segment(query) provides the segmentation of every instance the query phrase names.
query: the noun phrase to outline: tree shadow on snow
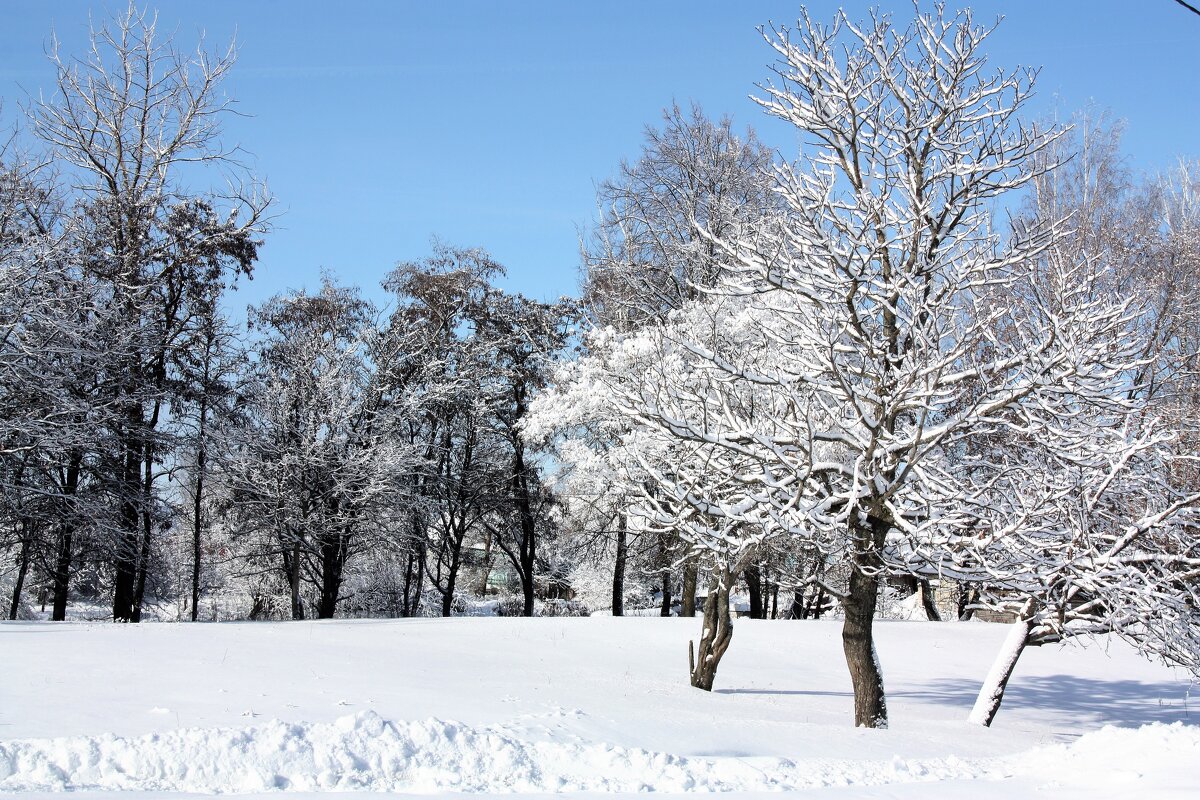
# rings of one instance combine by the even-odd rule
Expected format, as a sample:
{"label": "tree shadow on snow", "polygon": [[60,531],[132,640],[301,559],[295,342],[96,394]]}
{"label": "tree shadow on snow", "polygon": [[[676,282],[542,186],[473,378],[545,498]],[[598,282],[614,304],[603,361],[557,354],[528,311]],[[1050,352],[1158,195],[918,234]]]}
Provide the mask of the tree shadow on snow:
{"label": "tree shadow on snow", "polygon": [[714,694],[770,695],[775,696],[818,696],[853,697],[852,692],[838,691],[803,690],[748,689],[728,688],[713,689]]}
{"label": "tree shadow on snow", "polygon": [[[1200,690],[1183,682],[1145,682],[1133,680],[1098,680],[1063,674],[1044,676],[1014,677],[1009,685],[997,720],[1001,723],[1006,712],[1020,709],[1064,713],[1089,724],[1133,727],[1157,722],[1166,723],[1181,722],[1191,725],[1200,725]],[[974,703],[980,687],[979,680],[957,679],[936,679],[919,689],[889,691],[887,698],[961,708],[964,719]],[[852,692],[806,690],[746,689],[729,688],[714,690],[721,694],[852,697]]]}
{"label": "tree shadow on snow", "polygon": [[[1179,721],[1191,725],[1200,725],[1200,694],[1183,682],[1145,682],[1134,680],[1102,680],[1062,674],[1043,676],[1015,676],[1008,685],[997,721],[1002,720],[1005,712],[1021,709],[1065,713],[1085,722],[1130,727],[1158,722],[1171,723]],[[939,679],[928,683],[924,689],[889,692],[889,697],[946,706],[959,706],[966,714],[973,705],[980,687],[979,681],[962,679]]]}

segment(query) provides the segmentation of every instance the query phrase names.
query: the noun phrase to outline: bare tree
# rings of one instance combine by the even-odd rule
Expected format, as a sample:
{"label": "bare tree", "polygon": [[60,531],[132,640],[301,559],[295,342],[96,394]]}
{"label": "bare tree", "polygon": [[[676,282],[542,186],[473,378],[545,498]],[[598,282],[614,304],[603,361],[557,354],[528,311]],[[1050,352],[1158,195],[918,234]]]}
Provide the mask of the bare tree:
{"label": "bare tree", "polygon": [[[1053,240],[1054,229],[1030,229],[1006,242],[991,230],[987,202],[1025,184],[1043,168],[1033,159],[1059,135],[1018,124],[1017,115],[1032,91],[1032,74],[987,73],[980,48],[988,33],[966,11],[947,19],[940,11],[919,15],[902,31],[881,15],[859,25],[840,13],[829,27],[804,17],[798,30],[774,29],[766,37],[781,59],[760,103],[768,113],[792,123],[808,140],[798,165],[778,169],[777,188],[787,212],[712,237],[725,262],[711,300],[683,308],[664,325],[598,342],[594,376],[645,442],[685,442],[694,455],[660,477],[674,486],[667,494],[696,497],[708,505],[707,513],[741,521],[768,533],[787,531],[812,549],[847,565],[847,585],[822,587],[842,602],[844,651],[855,689],[855,724],[885,727],[888,715],[872,625],[882,576],[916,567],[911,552],[971,524],[963,504],[973,489],[956,470],[957,453],[992,432],[992,420],[1058,391],[1092,363],[1065,343],[1104,320],[1118,328],[1127,318],[1096,298],[1094,306],[1047,296],[1012,297]],[[707,481],[733,480],[737,491],[715,493]]]}
{"label": "bare tree", "polygon": [[239,526],[260,557],[277,559],[289,586],[293,620],[305,617],[302,587],[311,585],[318,619],[334,617],[350,557],[367,546],[366,536],[386,534],[388,512],[402,491],[401,477],[409,466],[409,450],[391,429],[398,422],[384,405],[376,368],[386,357],[372,346],[377,335],[372,307],[351,290],[325,282],[320,293],[276,297],[255,312],[254,322],[264,334],[257,351],[256,380],[247,390],[247,423],[238,431],[226,469]]}
{"label": "bare tree", "polygon": [[[957,563],[983,575],[987,586],[981,603],[1012,612],[1017,620],[983,684],[969,720],[990,726],[1000,706],[1009,679],[1024,648],[1109,633],[1120,635],[1147,654],[1200,674],[1200,544],[1197,536],[1199,492],[1178,482],[1175,435],[1144,416],[1145,404],[1122,402],[1129,383],[1121,373],[1099,369],[1076,380],[1109,381],[1108,404],[1096,403],[1097,393],[1066,394],[1037,414],[1026,415],[1018,429],[1020,447],[1005,447],[1004,466],[976,500],[981,525],[966,547],[971,556]],[[1118,343],[1108,343],[1114,353],[1120,351]]]}
{"label": "bare tree", "polygon": [[675,104],[663,111],[661,127],[646,126],[642,153],[636,162],[622,161],[617,176],[600,184],[597,193],[599,223],[583,251],[583,303],[597,323],[626,329],[662,319],[669,312],[695,299],[719,280],[722,262],[717,247],[701,231],[720,236],[739,222],[758,218],[776,203],[771,190],[772,151],[761,143],[751,128],[742,137],[735,133],[729,116],[713,122],[693,103],[687,111]]}
{"label": "bare tree", "polygon": [[[53,159],[61,165],[75,202],[77,247],[85,273],[104,285],[101,313],[122,320],[112,331],[121,340],[124,359],[110,366],[121,375],[109,384],[120,418],[113,431],[119,452],[111,454],[110,486],[119,508],[119,532],[111,548],[115,567],[113,618],[135,622],[140,616],[159,502],[156,469],[171,441],[164,429],[177,372],[176,355],[187,347],[230,279],[250,272],[257,255],[257,236],[263,229],[265,199],[249,190],[233,151],[221,147],[221,120],[232,110],[219,85],[235,62],[232,48],[214,57],[201,48],[189,58],[157,33],[155,19],[131,6],[125,13],[93,30],[88,57],[72,61],[51,50],[57,73],[56,96],[32,108],[33,133],[48,146]],[[198,165],[224,168],[235,185],[229,194],[189,191],[183,180]]]}
{"label": "bare tree", "polygon": [[[672,311],[698,299],[721,279],[722,258],[711,236],[721,236],[738,224],[761,217],[777,204],[772,190],[772,151],[761,143],[751,128],[739,137],[729,116],[713,121],[694,103],[686,110],[675,104],[663,111],[660,127],[646,126],[642,153],[636,161],[622,161],[617,175],[598,187],[599,221],[583,252],[583,304],[594,323],[629,330],[661,321]],[[663,531],[655,535],[663,615],[670,615],[674,568],[682,566],[681,616],[694,616],[698,565],[674,531]],[[614,595],[624,583],[629,543],[618,546],[614,567]],[[621,510],[612,535],[628,535],[627,511]]]}
{"label": "bare tree", "polygon": [[1042,220],[1066,218],[1068,225],[1031,278],[1042,292],[1062,298],[1070,294],[1061,284],[1074,284],[1124,310],[1125,324],[1097,324],[1075,348],[1106,368],[1080,374],[1076,384],[1094,383],[1089,391],[1064,394],[991,444],[1002,448],[1009,472],[980,506],[983,531],[1006,531],[983,546],[974,540],[960,566],[978,565],[985,587],[975,602],[1013,612],[1017,622],[983,685],[970,720],[989,726],[999,709],[1009,677],[1025,647],[1116,632],[1147,654],[1195,671],[1200,667],[1200,648],[1196,639],[1198,576],[1195,531],[1200,485],[1195,478],[1195,415],[1189,363],[1195,352],[1193,305],[1196,297],[1196,194],[1185,167],[1155,183],[1139,183],[1125,164],[1120,147],[1121,126],[1102,114],[1079,114],[1072,134],[1055,143],[1052,159],[1062,166],[1035,179],[1029,212]]}

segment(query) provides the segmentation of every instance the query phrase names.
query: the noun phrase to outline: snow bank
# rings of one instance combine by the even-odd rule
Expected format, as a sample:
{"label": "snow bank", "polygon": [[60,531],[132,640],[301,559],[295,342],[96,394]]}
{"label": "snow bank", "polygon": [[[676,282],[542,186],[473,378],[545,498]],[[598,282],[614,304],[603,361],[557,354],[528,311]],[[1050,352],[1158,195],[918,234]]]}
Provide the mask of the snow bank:
{"label": "snow bank", "polygon": [[1012,756],[1009,760],[1021,760],[1021,773],[1083,789],[1102,790],[1101,794],[1129,786],[1128,796],[1157,796],[1146,790],[1145,778],[1160,785],[1182,789],[1195,786],[1200,774],[1200,728],[1177,722],[1169,725],[1157,723],[1134,729],[1109,726],[1084,735],[1069,745],[1057,745],[1033,751],[1025,756]]}
{"label": "snow bank", "polygon": [[1016,756],[988,759],[948,758],[869,761],[718,757],[691,758],[596,743],[523,741],[499,726],[477,729],[452,721],[389,722],[370,710],[325,724],[289,724],[276,721],[245,729],[187,729],[135,738],[110,736],[17,740],[0,743],[0,789],[7,791],[124,790],[220,793],[273,791],[358,790],[401,792],[611,792],[774,791],[843,786],[862,786],[1052,774],[1059,780],[1111,775],[1113,764],[1192,763],[1200,753],[1200,729],[1179,725],[1150,725],[1138,730],[1106,728],[1074,742]]}
{"label": "snow bank", "polygon": [[898,759],[880,763],[821,761],[799,763],[775,758],[690,758],[601,744],[523,741],[499,728],[476,729],[451,721],[388,722],[373,712],[364,712],[326,724],[288,724],[276,721],[246,729],[188,729],[137,738],[108,736],[11,741],[0,745],[0,789],[8,791],[57,790],[137,790],[221,793],[281,790],[360,790],[406,792],[526,792],[593,791],[601,792],[773,790],[979,777],[982,767],[954,758],[907,762]]}

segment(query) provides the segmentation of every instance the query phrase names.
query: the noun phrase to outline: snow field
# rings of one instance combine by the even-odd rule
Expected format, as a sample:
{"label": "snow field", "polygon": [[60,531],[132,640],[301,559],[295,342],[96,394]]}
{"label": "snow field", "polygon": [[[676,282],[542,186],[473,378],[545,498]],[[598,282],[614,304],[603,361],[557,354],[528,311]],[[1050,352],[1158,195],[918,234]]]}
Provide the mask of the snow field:
{"label": "snow field", "polygon": [[976,688],[1007,631],[989,624],[880,623],[880,655],[891,696],[892,730],[854,730],[837,622],[737,622],[734,642],[711,695],[686,686],[685,641],[696,636],[699,619],[476,619],[226,625],[0,625],[0,670],[8,677],[0,689],[0,791],[37,795],[71,790],[106,799],[124,792],[230,793],[256,796],[311,792],[400,793],[779,793],[808,797],[1191,797],[1200,791],[1200,735],[1184,682],[1112,641],[1085,649],[1042,648],[1025,654],[993,730],[964,723]]}

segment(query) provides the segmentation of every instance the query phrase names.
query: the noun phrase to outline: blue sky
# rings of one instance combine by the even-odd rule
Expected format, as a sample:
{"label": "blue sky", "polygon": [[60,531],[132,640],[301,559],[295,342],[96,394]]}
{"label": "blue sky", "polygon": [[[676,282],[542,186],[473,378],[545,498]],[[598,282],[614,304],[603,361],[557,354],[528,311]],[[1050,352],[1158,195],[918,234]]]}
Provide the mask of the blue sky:
{"label": "blue sky", "polygon": [[[747,98],[767,76],[771,53],[754,29],[760,24],[794,22],[799,3],[688,0],[560,2],[158,2],[160,26],[189,48],[203,29],[212,45],[226,43],[236,31],[240,60],[225,88],[245,115],[226,124],[226,138],[250,151],[252,168],[270,185],[278,215],[253,281],[230,300],[234,311],[289,287],[313,286],[323,268],[372,292],[393,263],[426,255],[432,235],[454,244],[484,246],[509,268],[508,287],[547,299],[576,291],[579,235],[594,214],[594,185],[613,172],[621,158],[637,156],[643,130],[671,100],[700,102],[711,115],[732,114],[739,126],[751,125],[786,157],[794,156],[795,137],[785,124],[763,116]],[[974,3],[979,22],[1006,17],[987,45],[993,66],[1041,66],[1034,114],[1068,113],[1091,102],[1128,121],[1126,144],[1136,168],[1156,172],[1181,155],[1200,156],[1200,20],[1170,0],[1016,0]],[[0,30],[0,91],[3,127],[11,126],[27,96],[52,84],[43,49],[53,30],[67,52],[81,52],[90,15],[100,18],[125,4],[8,1]],[[911,14],[911,2],[881,2],[899,21]],[[839,3],[809,2],[813,16],[829,19]],[[863,16],[868,4],[841,4]]]}

